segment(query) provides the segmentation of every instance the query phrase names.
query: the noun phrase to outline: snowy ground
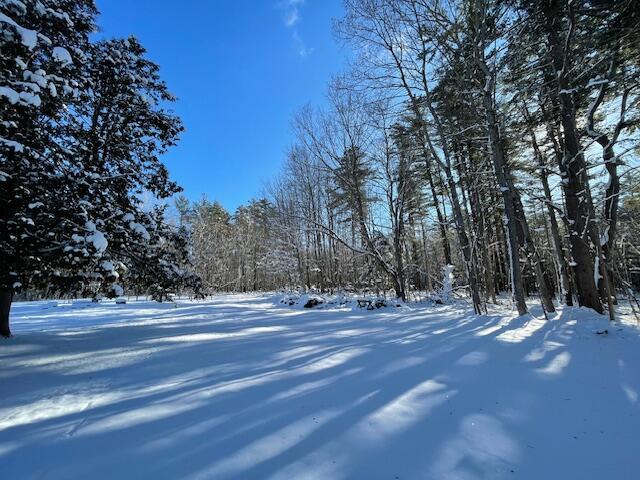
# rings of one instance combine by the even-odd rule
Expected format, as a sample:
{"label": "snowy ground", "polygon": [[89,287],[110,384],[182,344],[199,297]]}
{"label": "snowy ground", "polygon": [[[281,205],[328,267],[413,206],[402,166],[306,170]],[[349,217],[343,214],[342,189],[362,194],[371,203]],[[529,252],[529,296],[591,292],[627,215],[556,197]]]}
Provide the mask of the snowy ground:
{"label": "snowy ground", "polygon": [[148,303],[56,306],[56,302],[19,303],[13,307],[15,338],[0,343],[0,479],[264,479],[556,479],[629,479],[640,473],[640,338],[628,327],[599,337],[584,323],[585,311],[567,308],[549,323],[535,318],[510,321],[502,315],[475,317],[462,307],[403,308],[374,311],[287,309],[268,296],[223,296],[207,302],[181,302],[178,307]]}

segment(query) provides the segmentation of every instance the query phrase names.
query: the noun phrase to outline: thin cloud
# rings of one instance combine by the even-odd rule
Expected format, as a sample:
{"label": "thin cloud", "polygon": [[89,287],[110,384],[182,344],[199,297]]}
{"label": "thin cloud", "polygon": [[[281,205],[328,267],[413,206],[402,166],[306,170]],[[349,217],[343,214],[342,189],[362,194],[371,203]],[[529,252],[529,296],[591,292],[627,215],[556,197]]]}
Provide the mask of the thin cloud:
{"label": "thin cloud", "polygon": [[291,30],[292,39],[300,57],[305,57],[313,53],[314,48],[307,47],[298,30],[298,25],[301,20],[301,10],[306,0],[284,0],[279,5],[285,12],[283,21],[286,28]]}
{"label": "thin cloud", "polygon": [[297,31],[294,31],[292,35],[293,40],[298,52],[299,56],[303,58],[312,54],[315,49],[311,47],[306,47],[303,41],[300,37]]}
{"label": "thin cloud", "polygon": [[287,13],[284,21],[286,26],[289,28],[293,27],[299,22],[300,18],[299,12],[298,8],[293,8]]}
{"label": "thin cloud", "polygon": [[281,4],[281,8],[285,9],[285,17],[284,21],[286,26],[290,28],[294,27],[300,20],[300,9],[306,1],[304,0],[284,0]]}

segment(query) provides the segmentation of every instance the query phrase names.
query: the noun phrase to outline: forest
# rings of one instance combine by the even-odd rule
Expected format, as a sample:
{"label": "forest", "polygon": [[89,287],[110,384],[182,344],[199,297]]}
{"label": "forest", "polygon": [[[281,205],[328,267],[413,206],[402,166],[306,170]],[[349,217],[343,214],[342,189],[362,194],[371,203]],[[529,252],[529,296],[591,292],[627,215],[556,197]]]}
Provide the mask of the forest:
{"label": "forest", "polygon": [[231,213],[207,197],[193,203],[183,196],[176,199],[179,223],[191,232],[194,268],[208,288],[218,292],[287,289],[388,293],[405,301],[416,293],[441,291],[446,272],[455,272],[456,290],[471,300],[476,313],[484,313],[500,294],[508,292],[521,316],[528,311],[527,303],[541,303],[549,313],[559,304],[584,306],[614,318],[618,297],[626,298],[638,310],[637,292],[640,287],[640,176],[638,160],[640,5],[634,1],[560,2],[516,2],[393,0],[346,1],[346,15],[335,23],[336,34],[354,53],[349,69],[328,84],[328,106],[305,106],[291,119],[294,136],[280,175],[266,185],[264,195]]}

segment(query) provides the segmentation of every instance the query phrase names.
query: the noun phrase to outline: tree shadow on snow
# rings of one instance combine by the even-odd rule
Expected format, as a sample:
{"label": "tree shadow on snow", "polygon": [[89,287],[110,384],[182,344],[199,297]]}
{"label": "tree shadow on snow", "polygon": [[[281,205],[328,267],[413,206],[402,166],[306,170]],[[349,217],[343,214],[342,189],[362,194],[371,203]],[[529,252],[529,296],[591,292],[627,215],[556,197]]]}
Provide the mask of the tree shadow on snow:
{"label": "tree shadow on snow", "polygon": [[[134,305],[116,314],[99,309],[90,325],[82,328],[82,314],[69,315],[62,329],[22,334],[0,354],[3,395],[0,416],[0,465],[9,478],[281,478],[356,479],[539,478],[547,477],[551,467],[558,478],[612,478],[620,468],[640,467],[639,459],[626,457],[624,448],[605,450],[611,442],[632,441],[631,432],[640,431],[637,397],[640,381],[634,370],[640,365],[636,338],[590,336],[580,333],[571,320],[576,310],[566,309],[549,322],[532,317],[507,321],[499,315],[477,317],[454,306],[393,312],[301,311],[274,307],[266,297],[230,296],[210,302],[187,304],[174,308]],[[49,313],[38,320],[52,324]]]}

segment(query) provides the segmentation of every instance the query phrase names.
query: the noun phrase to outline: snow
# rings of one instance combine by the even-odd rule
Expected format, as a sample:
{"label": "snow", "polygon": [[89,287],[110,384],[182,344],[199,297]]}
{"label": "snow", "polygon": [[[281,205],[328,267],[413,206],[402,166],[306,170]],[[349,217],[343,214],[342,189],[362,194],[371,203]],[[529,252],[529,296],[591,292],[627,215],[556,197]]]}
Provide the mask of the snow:
{"label": "snow", "polygon": [[[104,261],[100,263],[100,268],[106,272],[110,275],[116,278],[116,279],[119,278],[119,275],[113,262],[109,261]],[[119,289],[117,295],[119,296],[123,294],[122,289],[122,288],[118,286]]]}
{"label": "snow", "polygon": [[2,399],[0,406],[0,462],[3,478],[92,479],[132,478],[237,479],[538,479],[542,478],[625,479],[640,468],[637,442],[640,429],[640,339],[635,328],[620,326],[607,335],[595,335],[593,329],[604,318],[578,308],[564,308],[548,323],[540,315],[512,318],[507,304],[495,308],[492,315],[474,316],[466,303],[443,306],[412,305],[371,311],[340,307],[332,309],[295,309],[282,306],[272,296],[248,295],[220,296],[204,302],[178,300],[177,306],[129,299],[127,304],[79,302],[27,302],[13,304],[15,338],[0,344]]}
{"label": "snow", "polygon": [[11,18],[1,12],[0,13],[0,22],[3,22],[12,25],[16,30],[20,34],[22,43],[25,46],[30,50],[33,50],[37,44],[38,36],[37,32],[23,27],[17,23]]}
{"label": "snow", "polygon": [[24,104],[37,107],[41,106],[41,99],[38,94],[26,91],[19,92],[20,99]]}
{"label": "snow", "polygon": [[1,143],[12,149],[17,152],[23,152],[24,150],[24,145],[18,142],[0,137],[0,143]]}
{"label": "snow", "polygon": [[67,49],[63,47],[57,46],[53,48],[52,55],[55,60],[63,65],[73,64],[73,61],[71,55]]}
{"label": "snow", "polygon": [[102,232],[96,230],[90,235],[86,237],[88,242],[92,243],[94,247],[98,253],[102,253],[106,250],[108,246],[108,242],[106,238]]}
{"label": "snow", "polygon": [[133,221],[129,223],[129,227],[146,241],[150,240],[150,235],[147,230],[142,224]]}
{"label": "snow", "polygon": [[594,282],[597,288],[598,284],[599,286],[599,280],[603,278],[601,274],[600,273],[600,258],[597,254],[595,258],[594,271]]}
{"label": "snow", "polygon": [[5,97],[11,104],[15,104],[19,102],[20,98],[19,94],[13,89],[9,87],[4,86],[0,86],[0,95],[1,97]]}
{"label": "snow", "polygon": [[454,265],[448,265],[443,266],[443,279],[441,291],[440,295],[442,302],[448,303],[452,297],[453,291],[453,285],[455,281],[455,277],[453,273],[455,268]]}
{"label": "snow", "polygon": [[51,8],[47,8],[46,10],[48,14],[49,14],[55,17],[60,20],[63,20],[69,27],[73,27],[73,23],[71,19],[67,13],[58,11]]}
{"label": "snow", "polygon": [[[101,254],[105,252],[108,246],[108,242],[106,238],[102,232],[98,230],[95,223],[91,221],[87,221],[85,224],[85,229],[92,233],[85,236],[87,242],[92,243],[97,252],[97,253]],[[72,236],[72,239],[75,240],[75,236]]]}
{"label": "snow", "polygon": [[[608,226],[607,225],[604,231],[601,236],[600,241],[600,245],[602,246],[606,245],[609,241],[609,231],[610,227]],[[610,182],[610,177],[609,180]]]}
{"label": "snow", "polygon": [[21,1],[19,0],[0,0],[0,6],[3,6],[7,8],[11,8],[16,10],[21,14],[23,15],[27,13],[27,8],[25,4]]}
{"label": "snow", "polygon": [[34,73],[26,69],[23,73],[23,79],[28,82],[32,82],[41,88],[47,88],[47,79],[45,78],[46,72],[39,70]]}

